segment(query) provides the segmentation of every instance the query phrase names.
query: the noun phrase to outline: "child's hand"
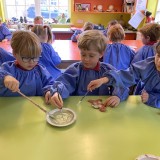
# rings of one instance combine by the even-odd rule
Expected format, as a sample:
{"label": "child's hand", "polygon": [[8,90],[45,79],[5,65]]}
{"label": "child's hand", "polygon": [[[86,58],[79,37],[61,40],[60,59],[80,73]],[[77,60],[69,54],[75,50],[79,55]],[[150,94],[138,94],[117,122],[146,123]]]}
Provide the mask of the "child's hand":
{"label": "child's hand", "polygon": [[14,78],[14,77],[8,75],[6,76],[5,76],[4,80],[4,84],[6,88],[10,89],[12,92],[16,92],[19,91],[19,81]]}
{"label": "child's hand", "polygon": [[63,106],[63,101],[61,96],[57,91],[56,94],[55,92],[53,96],[52,96],[50,101],[52,105],[54,105],[61,109]]}
{"label": "child's hand", "polygon": [[105,106],[115,107],[119,105],[120,101],[120,98],[116,96],[112,96],[108,98],[107,99],[104,103]]}
{"label": "child's hand", "polygon": [[50,91],[47,91],[45,95],[45,103],[49,105],[51,100],[51,96]]}
{"label": "child's hand", "polygon": [[2,42],[7,42],[9,40],[7,39],[3,39]]}
{"label": "child's hand", "polygon": [[92,81],[88,84],[87,89],[88,90],[92,92],[92,90],[93,90],[99,87],[103,84],[108,82],[110,80],[106,77],[105,77],[95,80]]}
{"label": "child's hand", "polygon": [[149,95],[145,90],[143,90],[141,95],[141,99],[143,103],[146,103],[148,101]]}
{"label": "child's hand", "polygon": [[80,35],[79,33],[76,37],[77,41]]}

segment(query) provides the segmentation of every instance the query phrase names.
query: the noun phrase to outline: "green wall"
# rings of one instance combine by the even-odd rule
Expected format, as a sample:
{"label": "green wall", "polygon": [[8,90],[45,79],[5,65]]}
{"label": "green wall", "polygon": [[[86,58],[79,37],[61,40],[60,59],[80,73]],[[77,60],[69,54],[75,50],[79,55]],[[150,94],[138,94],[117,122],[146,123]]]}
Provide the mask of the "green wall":
{"label": "green wall", "polygon": [[158,0],[148,0],[147,6],[147,10],[151,11],[152,12],[152,16],[155,17],[155,15],[158,3]]}

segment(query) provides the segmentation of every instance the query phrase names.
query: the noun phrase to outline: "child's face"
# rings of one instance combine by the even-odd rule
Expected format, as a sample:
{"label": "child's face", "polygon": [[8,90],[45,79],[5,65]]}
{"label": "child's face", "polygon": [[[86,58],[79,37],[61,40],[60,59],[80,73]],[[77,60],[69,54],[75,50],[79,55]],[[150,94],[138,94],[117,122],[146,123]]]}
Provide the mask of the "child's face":
{"label": "child's face", "polygon": [[43,20],[41,19],[37,20],[33,23],[36,25],[43,25]]}
{"label": "child's face", "polygon": [[39,58],[40,57],[32,57],[34,58],[26,57],[22,57],[16,54],[14,54],[14,55],[20,66],[27,70],[31,70],[37,65]]}
{"label": "child's face", "polygon": [[141,40],[144,45],[148,44],[150,42],[150,38],[148,37],[146,38],[142,33],[141,36]]}
{"label": "child's face", "polygon": [[155,65],[157,70],[160,71],[160,54],[156,54],[155,57]]}
{"label": "child's face", "polygon": [[100,53],[94,50],[86,50],[80,49],[81,59],[82,62],[85,68],[91,68],[92,69],[96,67],[97,63],[98,63],[100,58],[102,57],[102,53]]}

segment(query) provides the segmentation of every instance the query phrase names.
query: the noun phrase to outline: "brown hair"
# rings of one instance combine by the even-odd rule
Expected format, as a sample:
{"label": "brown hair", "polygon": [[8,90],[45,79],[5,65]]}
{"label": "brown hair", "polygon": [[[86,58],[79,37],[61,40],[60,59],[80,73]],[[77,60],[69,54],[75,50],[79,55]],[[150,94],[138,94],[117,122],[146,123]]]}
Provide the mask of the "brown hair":
{"label": "brown hair", "polygon": [[118,24],[118,21],[116,20],[111,20],[110,22],[109,20],[108,27],[108,28],[116,24]]}
{"label": "brown hair", "polygon": [[41,42],[45,42],[46,39],[47,41],[47,43],[52,43],[53,39],[52,36],[52,32],[50,27],[46,25],[42,26],[44,25],[34,25],[31,29],[31,31],[35,33],[40,39]]}
{"label": "brown hair", "polygon": [[35,33],[28,31],[24,31],[21,30],[14,32],[11,40],[11,46],[13,50],[13,54],[17,54],[21,56],[28,57],[39,57],[41,53],[41,45],[39,39],[36,34],[33,34]]}
{"label": "brown hair", "polygon": [[108,29],[107,36],[108,37],[110,41],[115,42],[122,41],[125,37],[125,33],[123,28],[120,24],[116,24],[112,26]]}
{"label": "brown hair", "polygon": [[90,30],[92,30],[94,27],[93,23],[89,22],[85,22],[84,26],[83,27],[83,31]]}
{"label": "brown hair", "polygon": [[[36,16],[34,19],[34,24],[39,24],[43,25],[43,17],[41,16]],[[41,23],[37,23],[37,21],[41,21]]]}
{"label": "brown hair", "polygon": [[155,48],[153,49],[155,49],[155,53],[159,55],[160,55],[160,41],[159,41],[155,44]]}
{"label": "brown hair", "polygon": [[91,50],[91,46],[92,47],[97,51],[100,53],[103,53],[105,50],[107,45],[106,42],[107,41],[105,36],[102,34],[103,33],[97,30],[87,30],[89,31],[85,31],[81,33],[79,37],[77,42],[79,50],[80,49],[87,50]]}
{"label": "brown hair", "polygon": [[150,41],[157,41],[160,37],[160,25],[157,23],[151,23],[147,24],[138,30],[145,38],[150,37]]}

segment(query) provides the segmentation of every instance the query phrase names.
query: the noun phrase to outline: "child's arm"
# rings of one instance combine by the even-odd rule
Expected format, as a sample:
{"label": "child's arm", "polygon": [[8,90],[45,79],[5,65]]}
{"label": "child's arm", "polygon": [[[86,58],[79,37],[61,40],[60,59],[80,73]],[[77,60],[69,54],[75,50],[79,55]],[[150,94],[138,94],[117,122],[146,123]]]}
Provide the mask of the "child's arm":
{"label": "child's arm", "polygon": [[[145,103],[146,105],[151,106],[156,108],[160,108],[160,95],[152,92],[146,92],[148,95],[144,95],[144,93],[141,95],[143,98],[142,98],[142,102]],[[145,99],[144,96],[147,96]],[[148,97],[148,100],[147,100],[147,97]],[[146,100],[143,100],[146,99]],[[146,101],[146,102],[145,102]]]}
{"label": "child's arm", "polygon": [[5,25],[2,30],[2,34],[3,33],[5,37],[5,41],[7,38],[7,40],[11,40],[12,36],[11,32],[9,30]]}
{"label": "child's arm", "polygon": [[104,103],[105,106],[108,107],[106,106],[114,107],[118,106],[120,102],[120,98],[117,96],[110,96],[109,99],[108,97]]}
{"label": "child's arm", "polygon": [[51,98],[51,103],[54,107],[54,105],[57,106],[60,110],[63,106],[63,101],[61,95],[57,92],[55,92]]}
{"label": "child's arm", "polygon": [[52,59],[50,59],[54,64],[55,66],[61,63],[61,59],[59,55],[58,54],[50,44],[48,44],[50,48],[50,52],[51,50],[50,54],[51,52],[50,57]]}
{"label": "child's arm", "polygon": [[144,89],[141,94],[141,99],[143,103],[146,103],[147,102],[149,98],[149,95]]}
{"label": "child's arm", "polygon": [[19,89],[19,81],[17,80],[13,77],[9,75],[8,75],[4,77],[4,86],[9,89],[13,92],[17,92]]}
{"label": "child's arm", "polygon": [[90,82],[87,87],[87,90],[91,91],[91,92],[95,89],[100,87],[101,85],[109,82],[109,78],[107,77],[102,77],[104,78],[97,79]]}
{"label": "child's arm", "polygon": [[5,87],[9,89],[13,92],[17,92],[19,89],[19,81],[13,77],[10,73],[4,70],[3,66],[1,66],[0,71],[0,87],[4,88]]}
{"label": "child's arm", "polygon": [[81,34],[83,32],[80,30],[76,30],[72,36],[71,35],[71,39],[73,42],[77,42],[77,35]]}

